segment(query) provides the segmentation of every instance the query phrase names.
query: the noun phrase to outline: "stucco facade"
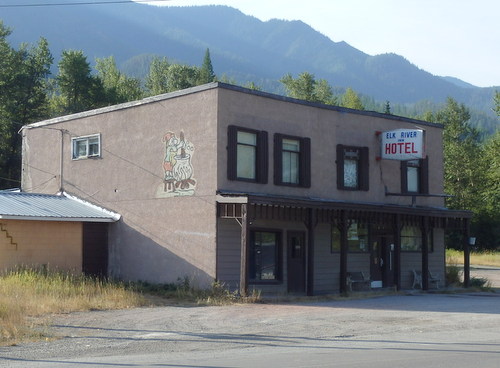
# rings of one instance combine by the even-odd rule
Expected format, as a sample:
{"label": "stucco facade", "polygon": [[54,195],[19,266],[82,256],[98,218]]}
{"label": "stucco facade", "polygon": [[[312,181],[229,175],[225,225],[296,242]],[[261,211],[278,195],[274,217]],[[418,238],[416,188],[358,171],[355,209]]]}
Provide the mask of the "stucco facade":
{"label": "stucco facade", "polygon": [[0,225],[0,270],[11,270],[20,266],[37,268],[43,266],[53,270],[65,271],[73,273],[82,273],[82,222],[36,221],[8,220],[1,220]]}
{"label": "stucco facade", "polygon": [[[410,287],[412,269],[428,267],[444,278],[444,229],[452,219],[460,223],[469,216],[464,213],[453,213],[444,209],[443,188],[442,126],[388,115],[308,103],[219,83],[214,83],[187,90],[33,124],[23,129],[23,190],[56,193],[62,189],[120,214],[122,219],[109,227],[109,275],[128,280],[145,280],[153,282],[175,282],[179,278],[188,277],[194,285],[206,287],[215,279],[246,292],[250,287],[273,292],[305,292],[315,294],[345,291],[347,272],[361,271],[372,276],[376,286]],[[402,194],[402,164],[398,161],[380,159],[380,132],[402,128],[425,130],[425,193]],[[358,155],[360,187],[346,189],[339,177],[347,165],[339,155],[342,149]],[[420,249],[402,251],[401,236],[405,236],[405,226],[422,229]],[[264,252],[271,242],[261,237],[272,237],[272,253],[267,259],[269,270],[263,272]],[[373,264],[382,269],[383,258],[392,259],[382,275]],[[349,251],[351,238],[361,248],[354,252]],[[251,152],[250,161],[241,159]]]}

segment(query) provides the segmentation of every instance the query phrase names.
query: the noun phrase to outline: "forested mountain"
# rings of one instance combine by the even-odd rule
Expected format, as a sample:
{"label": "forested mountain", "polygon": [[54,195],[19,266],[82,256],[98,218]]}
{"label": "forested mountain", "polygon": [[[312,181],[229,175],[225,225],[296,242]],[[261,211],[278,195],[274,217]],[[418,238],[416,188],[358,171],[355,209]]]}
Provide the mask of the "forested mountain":
{"label": "forested mountain", "polygon": [[[0,9],[0,19],[13,30],[10,40],[13,45],[18,45],[22,42],[34,43],[41,37],[46,38],[57,63],[62,51],[70,49],[83,51],[91,62],[97,57],[114,56],[118,65],[126,74],[143,77],[152,55],[165,56],[173,61],[199,65],[205,50],[209,47],[215,71],[218,76],[224,75],[240,83],[251,81],[271,92],[283,93],[282,86],[278,81],[286,72],[294,75],[307,71],[339,88],[350,88],[377,101],[410,106],[420,101],[428,100],[435,104],[442,103],[450,96],[468,106],[476,117],[479,125],[491,130],[499,122],[491,111],[494,88],[478,88],[452,77],[438,77],[420,69],[404,58],[395,54],[370,56],[344,42],[335,42],[300,21],[271,20],[263,22],[254,17],[247,16],[234,8],[223,6],[177,7],[156,7],[137,3],[123,4],[112,4],[60,6],[16,7]],[[30,0],[25,3],[51,3],[44,0]]]}

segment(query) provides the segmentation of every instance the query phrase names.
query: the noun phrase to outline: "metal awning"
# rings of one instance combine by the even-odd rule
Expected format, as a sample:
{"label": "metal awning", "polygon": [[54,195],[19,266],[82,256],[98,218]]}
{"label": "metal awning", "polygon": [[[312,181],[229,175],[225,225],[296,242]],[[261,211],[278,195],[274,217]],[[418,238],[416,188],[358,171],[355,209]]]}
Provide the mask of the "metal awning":
{"label": "metal awning", "polygon": [[58,221],[89,222],[116,222],[122,217],[118,214],[65,193],[58,195],[4,191],[6,192],[0,192],[0,219],[17,220]]}

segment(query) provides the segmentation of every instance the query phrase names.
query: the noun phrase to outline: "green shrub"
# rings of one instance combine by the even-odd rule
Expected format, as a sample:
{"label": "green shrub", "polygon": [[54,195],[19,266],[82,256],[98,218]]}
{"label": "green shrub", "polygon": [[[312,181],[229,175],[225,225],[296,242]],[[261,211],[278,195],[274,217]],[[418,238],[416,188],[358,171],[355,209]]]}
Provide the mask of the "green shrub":
{"label": "green shrub", "polygon": [[484,278],[472,277],[469,281],[469,287],[483,289],[487,289],[491,288],[491,284],[488,279]]}
{"label": "green shrub", "polygon": [[461,280],[462,278],[463,271],[462,271],[461,267],[460,267],[456,265],[448,265],[446,268],[446,275],[445,273],[446,281],[446,285],[449,286],[453,285],[458,286],[462,284]]}

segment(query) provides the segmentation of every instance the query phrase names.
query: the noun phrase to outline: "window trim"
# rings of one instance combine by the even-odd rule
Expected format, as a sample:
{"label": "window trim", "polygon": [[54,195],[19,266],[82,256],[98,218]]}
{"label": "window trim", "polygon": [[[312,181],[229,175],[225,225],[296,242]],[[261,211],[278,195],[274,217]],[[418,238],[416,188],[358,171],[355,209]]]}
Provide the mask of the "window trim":
{"label": "window trim", "polygon": [[[255,183],[266,184],[268,180],[268,136],[267,132],[233,125],[229,125],[228,128],[227,163],[227,176],[228,180],[237,181],[253,182]],[[238,142],[237,138],[238,132],[243,132],[255,134],[257,139],[256,143],[255,170],[256,179],[237,177],[237,167],[238,159],[237,154],[238,146]]]}
{"label": "window trim", "polygon": [[[337,157],[336,161],[337,167],[337,190],[358,191],[369,191],[369,151],[368,147],[350,146],[339,144],[337,146]],[[356,150],[359,152],[358,169],[358,185],[356,188],[350,187],[345,186],[344,179],[344,171],[345,151],[348,150]]]}
{"label": "window trim", "polygon": [[[74,137],[71,138],[71,154],[72,160],[93,159],[101,157],[101,134],[99,133],[90,135]],[[98,153],[89,155],[89,140],[97,138]],[[86,143],[86,155],[82,156],[77,156],[77,152],[76,148],[78,143],[83,141],[87,142]]]}
{"label": "window trim", "polygon": [[250,236],[249,253],[251,253],[252,249],[255,239],[255,233],[261,232],[274,233],[276,236],[276,246],[275,255],[276,265],[275,263],[276,271],[276,279],[268,280],[255,280],[251,279],[250,274],[250,264],[251,256],[249,256],[248,263],[248,280],[249,284],[256,285],[262,284],[269,285],[275,285],[283,283],[283,242],[284,236],[283,231],[278,229],[260,228],[252,228],[250,231]]}
{"label": "window trim", "polygon": [[[301,187],[309,188],[311,185],[311,139],[307,137],[302,137],[282,134],[280,133],[274,133],[274,184],[282,186]],[[299,159],[299,172],[298,183],[289,183],[283,181],[283,139],[297,140],[300,146]]]}
{"label": "window trim", "polygon": [[415,161],[413,160],[405,161],[401,161],[401,167],[400,165],[401,173],[401,193],[408,194],[429,194],[429,160],[427,155],[424,159],[418,159],[419,164],[418,169],[418,191],[414,192],[408,190],[408,176],[407,178],[408,168],[412,165],[408,165],[409,161]]}

